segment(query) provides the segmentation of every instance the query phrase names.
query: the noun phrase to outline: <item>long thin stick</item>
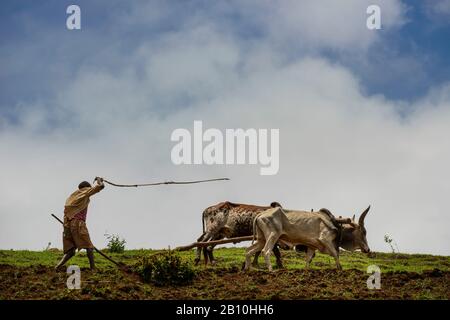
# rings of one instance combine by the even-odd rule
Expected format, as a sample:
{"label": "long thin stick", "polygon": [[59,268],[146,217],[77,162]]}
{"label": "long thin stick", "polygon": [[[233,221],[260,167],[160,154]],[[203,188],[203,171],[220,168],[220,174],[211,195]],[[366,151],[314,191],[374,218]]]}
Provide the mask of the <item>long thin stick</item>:
{"label": "long thin stick", "polygon": [[248,241],[253,240],[253,235],[251,236],[246,236],[231,238],[226,239],[209,241],[203,242],[196,242],[189,245],[183,246],[178,247],[173,250],[175,251],[186,251],[191,249],[195,247],[204,247],[212,245],[224,244],[229,243],[236,243],[244,241]]}
{"label": "long thin stick", "polygon": [[228,178],[218,178],[214,179],[201,180],[187,181],[174,181],[158,182],[154,183],[136,184],[120,184],[114,183],[105,179],[103,179],[104,182],[113,186],[120,187],[131,187],[152,186],[160,185],[179,184],[193,184],[207,182],[218,181],[222,181],[231,180]]}
{"label": "long thin stick", "polygon": [[[124,266],[115,261],[106,255],[105,254],[95,247],[94,246],[94,250],[102,256],[119,267],[124,267]],[[58,218],[58,217],[53,214],[50,215],[52,216],[63,225],[64,225],[63,221]]]}

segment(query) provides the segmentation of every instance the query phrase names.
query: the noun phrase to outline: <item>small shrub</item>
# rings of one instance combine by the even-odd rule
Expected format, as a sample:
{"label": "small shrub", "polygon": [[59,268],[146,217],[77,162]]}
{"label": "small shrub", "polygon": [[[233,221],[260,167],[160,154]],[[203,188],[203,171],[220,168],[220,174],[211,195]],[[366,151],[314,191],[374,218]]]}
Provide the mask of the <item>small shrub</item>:
{"label": "small shrub", "polygon": [[191,283],[195,276],[195,272],[192,266],[189,262],[185,261],[177,254],[169,250],[149,257],[143,257],[137,268],[137,272],[141,275],[143,281],[147,283],[151,282],[158,286],[171,285],[185,285]]}
{"label": "small shrub", "polygon": [[125,239],[121,239],[118,235],[113,235],[105,234],[108,240],[108,244],[107,245],[109,252],[116,253],[123,253],[125,249],[125,245],[126,241]]}
{"label": "small shrub", "polygon": [[386,234],[384,237],[384,241],[390,246],[392,253],[399,253],[398,246],[396,242],[388,235]]}

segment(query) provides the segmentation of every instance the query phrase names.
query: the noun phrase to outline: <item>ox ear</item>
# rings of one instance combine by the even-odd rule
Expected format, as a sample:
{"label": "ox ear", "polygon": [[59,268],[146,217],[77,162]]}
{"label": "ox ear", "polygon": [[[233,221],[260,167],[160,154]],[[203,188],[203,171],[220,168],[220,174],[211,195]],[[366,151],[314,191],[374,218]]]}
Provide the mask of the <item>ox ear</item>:
{"label": "ox ear", "polygon": [[369,205],[367,209],[362,213],[359,219],[358,223],[360,226],[364,226],[364,220],[366,216],[369,211],[371,206]]}
{"label": "ox ear", "polygon": [[353,215],[351,220],[354,221],[355,221],[355,214]]}

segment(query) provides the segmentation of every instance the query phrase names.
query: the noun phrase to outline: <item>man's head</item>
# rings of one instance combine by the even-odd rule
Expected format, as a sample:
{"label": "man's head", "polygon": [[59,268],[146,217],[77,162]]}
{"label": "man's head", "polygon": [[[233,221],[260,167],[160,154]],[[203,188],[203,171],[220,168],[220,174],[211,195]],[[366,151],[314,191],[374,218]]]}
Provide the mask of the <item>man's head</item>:
{"label": "man's head", "polygon": [[82,181],[78,186],[79,190],[80,189],[88,187],[91,187],[91,184],[90,183],[86,181]]}

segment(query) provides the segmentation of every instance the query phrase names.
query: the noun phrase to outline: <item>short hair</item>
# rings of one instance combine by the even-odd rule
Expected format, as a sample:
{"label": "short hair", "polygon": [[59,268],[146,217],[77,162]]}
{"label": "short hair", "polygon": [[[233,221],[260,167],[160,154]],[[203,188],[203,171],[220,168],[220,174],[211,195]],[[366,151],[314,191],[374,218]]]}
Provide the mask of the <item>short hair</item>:
{"label": "short hair", "polygon": [[79,190],[80,189],[88,187],[91,187],[91,184],[90,183],[86,181],[82,181],[78,186]]}

